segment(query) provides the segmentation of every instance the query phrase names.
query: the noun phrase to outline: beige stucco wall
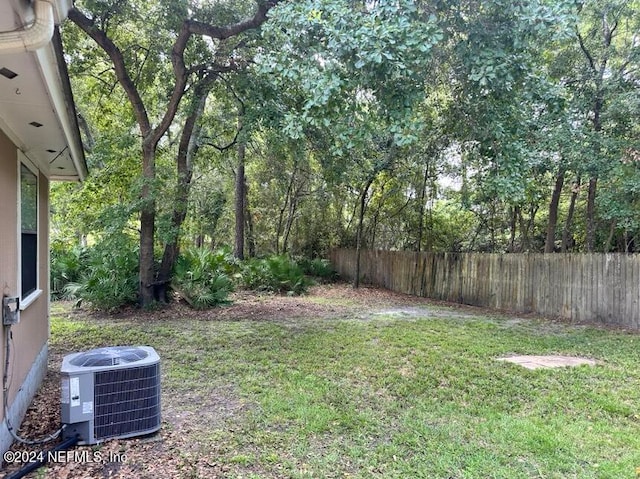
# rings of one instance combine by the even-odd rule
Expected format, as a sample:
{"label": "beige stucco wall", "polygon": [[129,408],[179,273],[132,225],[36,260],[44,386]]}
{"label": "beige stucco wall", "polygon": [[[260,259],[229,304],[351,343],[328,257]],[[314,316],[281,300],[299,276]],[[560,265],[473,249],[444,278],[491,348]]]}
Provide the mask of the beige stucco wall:
{"label": "beige stucco wall", "polygon": [[[11,327],[12,338],[11,349],[9,403],[10,405],[31,369],[37,356],[42,350],[48,338],[49,258],[48,236],[49,226],[49,181],[40,173],[39,178],[39,242],[38,246],[39,264],[38,288],[42,290],[42,294],[21,313],[20,323]],[[4,295],[14,296],[18,294],[18,227],[17,223],[18,213],[18,156],[17,149],[7,137],[0,131],[0,226],[0,288]],[[5,327],[0,335],[1,366],[4,370],[6,348]],[[4,417],[4,404],[0,412],[0,417]]]}
{"label": "beige stucco wall", "polygon": [[[0,224],[8,226],[0,228],[0,290],[3,295],[17,295],[17,278],[16,274],[17,268],[17,149],[0,130]],[[0,334],[0,352],[1,364],[4,368],[5,360],[5,333],[3,328]],[[0,397],[0,403],[2,407],[0,411],[0,417],[4,417],[4,398]]]}

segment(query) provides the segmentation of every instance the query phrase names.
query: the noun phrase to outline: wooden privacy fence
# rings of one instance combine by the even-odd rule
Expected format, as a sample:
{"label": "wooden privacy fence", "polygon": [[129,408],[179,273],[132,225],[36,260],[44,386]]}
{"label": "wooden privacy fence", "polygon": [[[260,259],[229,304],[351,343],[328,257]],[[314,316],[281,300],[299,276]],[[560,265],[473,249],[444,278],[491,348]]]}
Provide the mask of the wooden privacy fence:
{"label": "wooden privacy fence", "polygon": [[[640,329],[640,255],[608,254],[533,254],[441,253],[421,253],[397,251],[363,250],[361,254],[361,281],[399,292],[435,299],[485,307],[526,313],[531,312],[578,321],[599,322],[631,328]],[[356,250],[335,249],[331,253],[331,262],[342,278],[353,279],[356,269]]]}

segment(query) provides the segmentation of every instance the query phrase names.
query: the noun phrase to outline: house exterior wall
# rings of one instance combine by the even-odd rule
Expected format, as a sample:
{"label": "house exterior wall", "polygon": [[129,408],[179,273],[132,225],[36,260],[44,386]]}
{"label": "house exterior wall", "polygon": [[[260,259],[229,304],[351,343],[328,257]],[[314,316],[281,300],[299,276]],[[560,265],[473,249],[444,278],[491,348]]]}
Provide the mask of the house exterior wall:
{"label": "house exterior wall", "polygon": [[[15,295],[17,291],[17,232],[17,151],[15,147],[1,131],[0,134],[0,225],[6,225],[6,227],[0,227],[0,288],[2,295]],[[3,328],[0,338],[1,364],[5,365],[5,332]],[[0,400],[1,405],[0,416],[4,418],[4,396]]]}
{"label": "house exterior wall", "polygon": [[[8,405],[10,422],[15,426],[19,425],[46,371],[47,342],[49,330],[48,308],[49,298],[49,180],[39,172],[38,180],[38,287],[43,292],[21,312],[19,324],[11,326]],[[0,288],[2,295],[15,296],[19,294],[19,231],[18,218],[19,162],[22,157],[13,143],[0,130]],[[5,423],[5,415],[4,398],[0,398],[1,404],[0,416],[3,420],[0,429],[0,451],[6,450],[12,442]],[[3,327],[0,336],[0,354],[2,374],[4,373],[7,328]]]}

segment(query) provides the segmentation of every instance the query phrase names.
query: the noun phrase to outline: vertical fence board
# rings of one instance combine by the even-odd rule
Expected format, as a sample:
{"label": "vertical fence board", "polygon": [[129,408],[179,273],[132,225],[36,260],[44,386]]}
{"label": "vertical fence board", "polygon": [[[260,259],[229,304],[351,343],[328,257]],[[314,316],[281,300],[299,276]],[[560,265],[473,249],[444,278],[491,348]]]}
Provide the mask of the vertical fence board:
{"label": "vertical fence board", "polygon": [[[627,320],[634,327],[640,329],[640,322],[639,317],[640,315],[638,298],[631,295],[625,295],[625,315],[624,320],[626,324]],[[638,276],[633,274],[638,270],[639,263],[638,258],[634,258],[635,260],[633,264],[630,264],[626,271],[624,289],[635,290],[640,289],[639,280]]]}

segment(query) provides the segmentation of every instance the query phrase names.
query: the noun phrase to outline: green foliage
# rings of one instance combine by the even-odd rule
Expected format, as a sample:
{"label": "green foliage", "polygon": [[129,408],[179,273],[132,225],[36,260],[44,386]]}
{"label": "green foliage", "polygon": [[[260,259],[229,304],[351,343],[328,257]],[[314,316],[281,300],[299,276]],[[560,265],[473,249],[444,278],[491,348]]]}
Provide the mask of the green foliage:
{"label": "green foliage", "polygon": [[88,303],[94,308],[102,310],[113,310],[136,303],[138,296],[138,249],[136,241],[123,233],[111,235],[100,240],[83,254],[85,265],[80,268],[81,272],[77,281],[68,283],[64,289],[64,296],[77,299],[79,303],[84,302]]}
{"label": "green foliage", "polygon": [[283,131],[292,138],[299,139],[310,129],[332,129],[333,140],[329,145],[333,154],[340,156],[367,142],[376,123],[387,122],[394,141],[398,145],[404,145],[417,140],[416,132],[422,121],[411,112],[424,95],[424,85],[421,80],[425,70],[429,68],[432,50],[444,37],[434,15],[423,15],[415,1],[379,2],[354,5],[351,1],[316,1],[284,2],[275,9],[273,19],[263,27],[263,37],[272,47],[263,51],[257,57],[258,71],[268,77],[276,90],[293,89],[298,96],[284,114]]}
{"label": "green foliage", "polygon": [[321,258],[317,258],[311,259],[302,257],[296,261],[305,274],[324,281],[333,281],[337,279],[338,275],[334,268],[332,266],[329,260]]}
{"label": "green foliage", "polygon": [[[368,180],[374,179],[367,191],[361,239],[363,247],[431,251],[540,251],[544,242],[551,194],[559,172],[565,172],[554,238],[559,241],[566,227],[571,251],[585,250],[588,179],[597,179],[595,218],[597,250],[640,251],[638,140],[640,50],[635,37],[640,27],[640,3],[621,0],[512,2],[507,0],[356,2],[344,0],[302,0],[277,4],[260,30],[247,33],[240,42],[208,42],[192,37],[185,53],[186,66],[211,64],[213,54],[223,71],[211,90],[198,132],[187,218],[179,231],[174,227],[176,134],[189,111],[188,97],[182,101],[176,120],[157,151],[155,182],[139,181],[139,130],[124,92],[117,85],[109,59],[70,22],[62,29],[78,106],[93,138],[85,137],[92,174],[83,185],[59,184],[52,187],[53,237],[67,244],[111,232],[138,228],[142,186],[150,186],[156,203],[156,251],[179,234],[181,245],[229,245],[234,234],[234,177],[237,170],[233,144],[237,131],[239,103],[243,103],[243,128],[237,139],[246,142],[246,246],[251,255],[288,254],[294,257],[323,257],[334,247],[355,247],[359,222],[359,199]],[[222,25],[234,23],[253,14],[255,2],[226,2],[78,0],[75,4],[106,29],[125,53],[153,125],[162,117],[173,76],[166,49],[186,16]],[[255,289],[282,290],[265,261],[241,269]],[[53,250],[54,297],[73,270]],[[568,222],[570,199],[575,191],[577,200]],[[303,272],[314,274],[306,259],[300,261]],[[187,91],[194,91],[191,77]]]}
{"label": "green foliage", "polygon": [[50,285],[51,297],[53,300],[64,299],[70,299],[67,288],[67,284],[77,282],[80,278],[84,264],[85,256],[82,249],[78,246],[67,247],[61,242],[53,242],[51,246],[51,251],[50,256],[51,260],[50,269]]}
{"label": "green foliage", "polygon": [[233,275],[237,273],[239,269],[238,264],[228,250],[219,250],[215,251],[205,248],[189,248],[180,255],[175,265],[173,279],[171,285],[191,306],[197,309],[204,309],[228,302],[229,293],[233,290]]}
{"label": "green foliage", "polygon": [[259,291],[266,291],[279,293],[298,294],[304,293],[310,284],[310,280],[306,277],[302,268],[292,259],[284,255],[281,255],[264,258],[247,260],[242,266],[242,282],[247,288]]}
{"label": "green foliage", "polygon": [[450,252],[469,251],[473,237],[473,213],[459,208],[458,204],[454,201],[441,201],[436,203],[432,212],[428,226],[430,230],[433,251],[446,252]]}

